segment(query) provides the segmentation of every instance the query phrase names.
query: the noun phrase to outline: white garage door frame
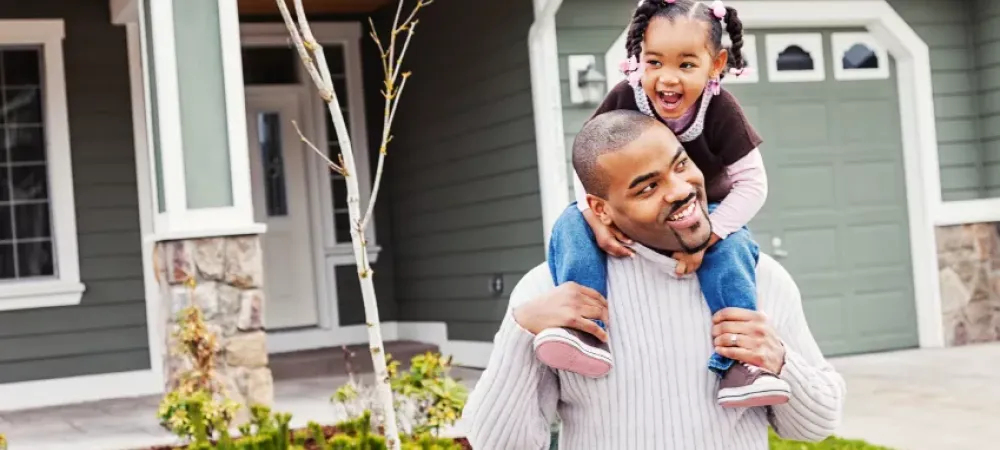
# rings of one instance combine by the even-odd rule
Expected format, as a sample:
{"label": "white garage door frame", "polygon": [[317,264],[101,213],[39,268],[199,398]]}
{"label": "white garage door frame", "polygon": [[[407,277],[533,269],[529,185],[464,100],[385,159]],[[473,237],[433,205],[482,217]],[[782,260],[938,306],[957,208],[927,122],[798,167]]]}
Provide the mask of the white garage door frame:
{"label": "white garage door frame", "polygon": [[[732,0],[726,3],[738,10],[745,26],[756,28],[864,27],[875,36],[896,60],[903,151],[914,287],[920,346],[925,348],[944,347],[944,342],[933,214],[941,209],[940,181],[929,53],[927,45],[885,0],[791,1]],[[535,92],[536,133],[541,174],[566,174],[567,166],[561,126],[562,111],[559,99],[551,100],[543,93]],[[532,73],[536,76],[536,62],[540,66],[554,64],[546,57],[557,53],[554,24],[555,7],[544,11],[553,15],[547,17],[536,17],[536,26],[551,19],[547,39],[536,39],[529,43],[532,54]],[[624,44],[626,35],[625,30],[605,54],[607,67],[615,68],[625,56]],[[541,184],[542,198],[556,199],[567,196],[569,186],[564,182],[557,186],[550,180]],[[554,74],[551,67],[545,67],[545,81],[534,79],[535,91],[550,91],[553,82],[558,93],[558,65]],[[565,202],[557,209],[551,200],[542,206],[546,238],[551,225],[565,206]],[[608,69],[608,78],[614,80],[615,69]],[[548,3],[562,3],[557,0]]]}

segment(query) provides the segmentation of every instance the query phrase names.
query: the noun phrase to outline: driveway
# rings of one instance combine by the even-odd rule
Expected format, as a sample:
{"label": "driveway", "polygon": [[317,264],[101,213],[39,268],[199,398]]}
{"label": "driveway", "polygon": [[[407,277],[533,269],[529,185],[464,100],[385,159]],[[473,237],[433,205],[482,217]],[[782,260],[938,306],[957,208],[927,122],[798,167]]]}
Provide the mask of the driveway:
{"label": "driveway", "polygon": [[982,344],[955,348],[912,350],[833,359],[833,363],[847,380],[848,396],[844,421],[840,434],[846,437],[858,438],[900,450],[955,450],[995,448],[1000,444],[1000,344]]}

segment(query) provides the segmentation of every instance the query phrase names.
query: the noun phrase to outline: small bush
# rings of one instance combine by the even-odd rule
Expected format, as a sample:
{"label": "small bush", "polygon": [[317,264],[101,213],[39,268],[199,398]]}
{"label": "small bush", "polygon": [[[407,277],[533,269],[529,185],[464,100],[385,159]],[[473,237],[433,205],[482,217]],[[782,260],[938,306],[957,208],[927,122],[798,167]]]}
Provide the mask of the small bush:
{"label": "small bush", "polygon": [[[412,358],[410,368],[404,371],[399,370],[400,362],[387,355],[390,386],[396,395],[396,405],[398,424],[404,435],[409,434],[416,436],[429,435],[437,436],[442,428],[452,425],[459,419],[468,397],[468,389],[457,380],[448,375],[451,365],[450,358],[442,358],[440,354],[428,352]],[[331,400],[342,405],[350,418],[357,418],[373,409],[377,402],[373,386],[367,386],[356,382],[353,374],[349,374],[349,381],[337,389]],[[373,420],[372,429],[376,430],[382,428],[377,419]],[[350,368],[349,359],[352,355],[344,350]]]}

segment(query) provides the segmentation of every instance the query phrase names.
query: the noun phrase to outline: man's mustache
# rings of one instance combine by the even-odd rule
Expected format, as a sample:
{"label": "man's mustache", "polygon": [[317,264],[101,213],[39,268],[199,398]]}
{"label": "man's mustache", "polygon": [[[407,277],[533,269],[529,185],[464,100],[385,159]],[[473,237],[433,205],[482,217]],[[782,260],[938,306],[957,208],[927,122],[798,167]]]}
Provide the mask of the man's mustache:
{"label": "man's mustache", "polygon": [[664,208],[660,215],[660,221],[664,222],[672,215],[678,211],[686,205],[693,199],[696,197],[696,192],[693,192],[683,200],[673,202],[668,208]]}

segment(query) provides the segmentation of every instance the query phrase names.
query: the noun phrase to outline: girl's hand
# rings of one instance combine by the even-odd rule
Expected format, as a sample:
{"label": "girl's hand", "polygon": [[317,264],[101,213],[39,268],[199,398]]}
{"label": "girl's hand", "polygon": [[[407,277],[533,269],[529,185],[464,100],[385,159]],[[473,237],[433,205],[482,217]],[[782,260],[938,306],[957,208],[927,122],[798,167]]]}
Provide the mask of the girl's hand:
{"label": "girl's hand", "polygon": [[676,275],[684,275],[694,273],[701,266],[705,251],[704,249],[696,253],[692,254],[681,252],[674,252],[673,256],[678,262],[676,269]]}
{"label": "girl's hand", "polygon": [[582,212],[587,222],[592,229],[595,235],[597,243],[602,250],[611,255],[621,257],[631,257],[635,253],[625,245],[630,245],[634,242],[628,238],[618,228],[613,225],[607,226],[602,223],[590,209],[587,209]]}
{"label": "girl's hand", "polygon": [[678,264],[676,270],[677,275],[684,275],[696,272],[702,263],[705,251],[716,243],[721,240],[715,233],[711,233],[708,247],[695,254],[689,254],[682,252],[674,252],[672,256],[674,259],[678,260]]}

